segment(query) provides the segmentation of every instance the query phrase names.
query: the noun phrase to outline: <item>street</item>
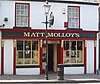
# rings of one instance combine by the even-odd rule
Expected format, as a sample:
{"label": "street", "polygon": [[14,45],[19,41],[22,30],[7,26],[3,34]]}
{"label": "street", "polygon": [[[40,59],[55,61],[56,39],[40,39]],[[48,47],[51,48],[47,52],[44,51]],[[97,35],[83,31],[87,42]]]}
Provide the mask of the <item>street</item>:
{"label": "street", "polygon": [[[100,84],[100,83],[40,83],[43,84]],[[0,83],[3,84],[41,84],[39,83]]]}
{"label": "street", "polygon": [[1,78],[0,83],[1,84],[90,84],[88,83],[95,84],[100,84],[100,80],[99,79],[100,77],[96,74],[91,74],[77,75],[64,75],[64,80],[57,80],[57,74],[49,74],[49,80],[45,80],[45,74],[41,75],[37,75],[33,76],[25,75],[27,76],[21,75],[4,75],[0,76],[0,80]]}

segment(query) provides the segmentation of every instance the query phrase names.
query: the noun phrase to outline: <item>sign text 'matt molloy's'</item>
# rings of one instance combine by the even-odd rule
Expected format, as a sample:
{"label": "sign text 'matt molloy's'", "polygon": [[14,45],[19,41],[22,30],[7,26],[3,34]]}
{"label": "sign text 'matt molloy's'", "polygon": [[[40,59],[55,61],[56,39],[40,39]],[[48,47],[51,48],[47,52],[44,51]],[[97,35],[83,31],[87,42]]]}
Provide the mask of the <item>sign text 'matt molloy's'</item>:
{"label": "sign text 'matt molloy's'", "polygon": [[[71,37],[78,37],[76,38],[80,37],[80,34],[78,33],[58,33],[52,32],[54,33],[48,33],[48,37],[68,37],[66,38]],[[45,33],[44,33],[40,32],[42,33],[36,32],[24,32],[24,37],[45,37]]]}

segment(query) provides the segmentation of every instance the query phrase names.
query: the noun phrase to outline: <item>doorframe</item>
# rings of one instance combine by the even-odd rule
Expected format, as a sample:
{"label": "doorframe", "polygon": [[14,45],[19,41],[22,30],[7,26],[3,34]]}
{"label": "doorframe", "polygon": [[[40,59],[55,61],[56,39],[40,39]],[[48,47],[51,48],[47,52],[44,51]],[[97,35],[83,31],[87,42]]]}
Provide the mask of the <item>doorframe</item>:
{"label": "doorframe", "polygon": [[[53,71],[56,72],[57,72],[57,66],[59,62],[60,64],[60,51],[61,49],[60,44],[61,46],[60,42],[61,44],[60,40],[53,41],[53,43],[50,39],[48,42],[48,45],[51,44],[53,45],[53,52],[56,52],[55,54],[53,53]],[[40,52],[41,56],[41,74],[44,73],[45,73],[45,62],[42,61],[42,56],[43,50],[43,46],[45,46],[45,42],[44,41],[42,45],[42,41],[41,43],[42,47],[41,48],[41,54]],[[59,51],[59,53],[57,52]],[[56,41],[57,41],[57,42],[56,43]],[[58,49],[59,47],[59,50]],[[56,60],[56,61],[55,62],[55,60]]]}
{"label": "doorframe", "polygon": [[[54,69],[52,70],[53,72],[57,72],[57,61],[59,60],[57,59],[58,56],[57,56],[58,54],[57,54],[58,49],[57,49],[58,44],[51,44],[53,48],[53,59],[52,60],[53,61],[53,67],[52,68]],[[48,57],[48,58],[50,58]],[[48,55],[49,56],[49,55]],[[49,59],[48,60],[49,60]]]}

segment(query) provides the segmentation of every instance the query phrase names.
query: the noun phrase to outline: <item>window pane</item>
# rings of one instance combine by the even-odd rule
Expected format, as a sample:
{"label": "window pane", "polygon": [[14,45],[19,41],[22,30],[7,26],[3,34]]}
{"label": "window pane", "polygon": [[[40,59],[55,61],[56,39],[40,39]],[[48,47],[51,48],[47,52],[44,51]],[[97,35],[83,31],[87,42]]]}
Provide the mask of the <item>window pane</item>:
{"label": "window pane", "polygon": [[20,9],[21,7],[18,3],[16,6],[16,9]]}
{"label": "window pane", "polygon": [[69,48],[69,41],[64,41],[64,50],[68,50]]}
{"label": "window pane", "polygon": [[76,50],[76,41],[72,41],[70,42],[71,44],[71,50]]}
{"label": "window pane", "polygon": [[18,51],[18,58],[23,58],[23,51]]}
{"label": "window pane", "polygon": [[68,52],[70,51],[66,51],[66,57],[68,58],[70,53]]}
{"label": "window pane", "polygon": [[24,17],[24,10],[21,10],[21,17],[23,15]]}
{"label": "window pane", "polygon": [[77,58],[77,63],[82,63],[83,58],[82,57],[82,51],[77,51],[77,56],[78,60]]}
{"label": "window pane", "polygon": [[26,50],[25,53],[25,58],[31,58],[31,51],[30,50]]}
{"label": "window pane", "polygon": [[31,41],[25,41],[25,58],[31,58]]}
{"label": "window pane", "polygon": [[82,50],[82,41],[78,41],[77,44],[77,50]]}
{"label": "window pane", "polygon": [[25,10],[28,10],[28,5],[25,5]]}
{"label": "window pane", "polygon": [[76,59],[75,58],[71,58],[71,63],[76,63]]}
{"label": "window pane", "polygon": [[76,51],[71,51],[71,57],[73,58],[74,57],[75,59],[76,55]]}
{"label": "window pane", "polygon": [[17,64],[19,65],[23,64],[23,58],[17,58]]}
{"label": "window pane", "polygon": [[37,64],[39,60],[38,59],[38,41],[32,41],[32,64]]}
{"label": "window pane", "polygon": [[23,50],[23,41],[17,41],[17,50]]}
{"label": "window pane", "polygon": [[75,12],[71,13],[71,18],[74,18],[75,17],[75,13],[73,13]]}
{"label": "window pane", "polygon": [[33,51],[33,53],[32,64],[37,64],[38,62],[38,51]]}
{"label": "window pane", "polygon": [[27,16],[28,16],[28,11],[24,11],[24,15]]}
{"label": "window pane", "polygon": [[73,14],[75,15],[75,18],[78,18],[79,17],[78,13]]}
{"label": "window pane", "polygon": [[23,41],[17,41],[17,64],[23,64]]}
{"label": "window pane", "polygon": [[24,64],[31,64],[31,59],[25,59],[24,62]]}
{"label": "window pane", "polygon": [[24,10],[24,6],[25,5],[21,4],[21,10]]}
{"label": "window pane", "polygon": [[21,14],[20,10],[17,10],[16,15],[17,13],[17,16]]}
{"label": "window pane", "polygon": [[63,58],[64,62],[65,63],[69,63],[70,62],[69,55],[69,51],[64,51],[64,60]]}
{"label": "window pane", "polygon": [[32,41],[32,50],[38,50],[38,41]]}

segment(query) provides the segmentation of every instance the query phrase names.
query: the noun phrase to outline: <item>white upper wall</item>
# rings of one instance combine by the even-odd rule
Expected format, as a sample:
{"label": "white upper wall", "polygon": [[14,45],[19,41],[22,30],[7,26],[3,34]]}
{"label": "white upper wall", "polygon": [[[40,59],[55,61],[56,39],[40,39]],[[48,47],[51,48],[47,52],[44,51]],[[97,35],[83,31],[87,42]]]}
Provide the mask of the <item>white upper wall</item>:
{"label": "white upper wall", "polygon": [[[57,3],[49,2],[49,5],[50,3],[52,7],[51,8],[50,12],[52,11],[54,15],[54,20],[55,18],[54,24],[51,28],[47,27],[50,29],[65,29],[64,26],[64,22],[67,22],[67,7],[70,6],[80,6],[80,28],[82,28],[84,30],[98,30],[98,7],[100,6],[96,5],[91,5],[81,4],[61,3]],[[45,2],[27,1],[0,1],[0,25],[4,23],[5,25],[4,29],[5,28],[13,28],[15,25],[15,4],[16,2],[21,3],[30,3],[30,27],[33,29],[45,29],[45,24],[41,23],[44,22],[45,22],[45,17],[44,13],[43,6],[45,3]],[[8,17],[8,22],[5,22],[3,21],[4,17]],[[65,14],[63,14],[63,13],[65,9]]]}
{"label": "white upper wall", "polygon": [[[3,24],[5,24],[5,28],[13,28],[14,27],[15,13],[15,6],[14,2],[10,1],[0,1],[1,6],[0,7],[0,14],[1,12],[0,17],[0,25]],[[7,17],[8,17],[8,22],[4,22],[4,18]]]}
{"label": "white upper wall", "polygon": [[88,30],[86,29],[91,30],[98,30],[98,23],[99,25],[98,18],[99,18],[98,15],[99,17],[98,12],[98,7],[96,6],[89,6],[91,5],[88,6],[84,5],[86,6],[81,6],[80,11],[80,28],[83,28],[84,30]]}

